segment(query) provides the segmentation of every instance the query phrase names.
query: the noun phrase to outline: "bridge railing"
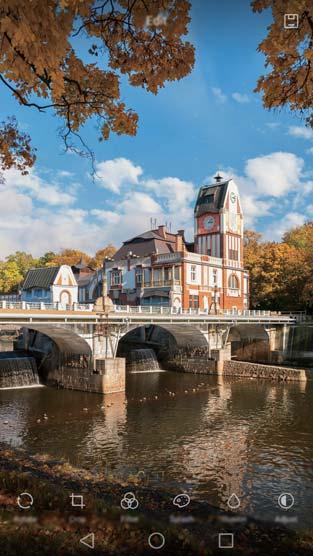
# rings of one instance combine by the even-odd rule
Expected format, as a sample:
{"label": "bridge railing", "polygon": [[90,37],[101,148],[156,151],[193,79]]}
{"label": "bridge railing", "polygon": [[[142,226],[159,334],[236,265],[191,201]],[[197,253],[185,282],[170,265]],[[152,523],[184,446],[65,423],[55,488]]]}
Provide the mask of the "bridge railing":
{"label": "bridge railing", "polygon": [[[116,313],[145,314],[176,315],[196,315],[220,317],[235,317],[235,316],[248,318],[253,317],[284,317],[289,316],[298,322],[303,322],[306,317],[305,312],[298,311],[293,313],[289,312],[275,312],[268,310],[263,310],[259,309],[255,310],[240,310],[228,309],[220,310],[216,313],[208,310],[194,309],[183,309],[174,307],[160,306],[150,306],[142,305],[138,306],[122,305],[113,305],[112,311]],[[76,303],[69,305],[58,303],[31,302],[3,300],[0,299],[0,309],[36,311],[44,310],[47,311],[55,310],[66,311],[84,311],[89,312],[93,311],[93,304],[89,303],[85,304]]]}
{"label": "bridge railing", "polygon": [[73,311],[93,311],[93,304],[81,304],[75,303],[72,305],[68,305],[60,303],[33,302],[19,301],[12,301],[5,299],[7,300],[0,300],[0,309],[21,310],[50,310]]}

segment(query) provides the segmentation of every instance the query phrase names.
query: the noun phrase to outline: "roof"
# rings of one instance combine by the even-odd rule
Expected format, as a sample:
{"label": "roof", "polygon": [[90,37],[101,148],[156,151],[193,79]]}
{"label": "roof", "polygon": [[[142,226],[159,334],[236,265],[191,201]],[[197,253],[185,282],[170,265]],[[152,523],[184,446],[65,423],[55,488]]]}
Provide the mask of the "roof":
{"label": "roof", "polygon": [[81,337],[77,334],[68,329],[54,325],[44,325],[40,324],[36,325],[30,324],[24,327],[30,330],[34,330],[40,332],[45,335],[49,337],[57,346],[62,353],[79,354],[84,354],[91,355],[91,349],[89,345],[86,340]]}
{"label": "roof", "polygon": [[216,182],[210,185],[205,185],[200,188],[194,211],[197,216],[198,216],[208,211],[216,212],[220,210],[224,205],[227,189],[230,180],[225,180],[220,182]]}
{"label": "roof", "polygon": [[158,230],[150,230],[132,238],[124,242],[121,248],[117,250],[113,257],[114,260],[118,260],[127,256],[130,251],[135,255],[140,256],[138,257],[148,256],[154,253],[162,254],[165,253],[171,253],[175,251],[176,241],[176,234],[165,231],[165,236]]}
{"label": "roof", "polygon": [[47,289],[53,284],[59,271],[60,266],[55,267],[47,267],[31,269],[27,272],[23,286],[24,290],[33,288],[35,287]]}

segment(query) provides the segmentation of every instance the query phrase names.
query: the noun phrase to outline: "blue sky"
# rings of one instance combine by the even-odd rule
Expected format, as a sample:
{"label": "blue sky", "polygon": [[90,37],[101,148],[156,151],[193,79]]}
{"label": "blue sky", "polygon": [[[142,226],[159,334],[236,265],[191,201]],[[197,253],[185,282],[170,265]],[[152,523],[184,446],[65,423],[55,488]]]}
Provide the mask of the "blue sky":
{"label": "blue sky", "polygon": [[263,109],[260,96],[253,92],[257,79],[264,71],[264,57],[256,51],[271,20],[271,13],[255,14],[251,11],[249,0],[193,0],[189,40],[196,46],[196,64],[192,73],[181,81],[168,84],[157,96],[132,88],[123,79],[121,88],[123,100],[139,114],[139,129],[136,137],[111,136],[108,142],[98,143],[95,122],[89,122],[83,131],[84,138],[96,154],[98,178],[93,182],[89,177],[90,163],[74,155],[65,154],[57,132],[60,123],[53,114],[43,115],[17,105],[5,89],[0,92],[0,118],[15,114],[22,128],[31,134],[38,156],[36,165],[29,176],[23,177],[12,171],[7,174],[6,184],[0,188],[0,205],[2,209],[0,224],[0,259],[18,248],[37,254],[66,247],[80,248],[91,253],[109,243],[119,244],[124,240],[150,227],[150,218],[156,218],[159,224],[170,221],[173,229],[184,228],[190,239],[193,226],[193,207],[198,187],[212,177],[217,169],[224,175],[233,176],[240,188],[246,226],[262,232],[265,238],[278,240],[286,229],[311,219],[313,204],[313,134],[296,115],[289,114],[287,110],[271,113]]}

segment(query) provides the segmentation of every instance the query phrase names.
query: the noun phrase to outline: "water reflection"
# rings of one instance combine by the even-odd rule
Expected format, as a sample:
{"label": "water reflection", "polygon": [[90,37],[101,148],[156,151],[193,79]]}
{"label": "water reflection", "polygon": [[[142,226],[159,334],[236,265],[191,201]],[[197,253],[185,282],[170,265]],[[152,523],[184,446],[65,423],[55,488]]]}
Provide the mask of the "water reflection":
{"label": "water reflection", "polygon": [[[90,468],[109,469],[119,474],[134,474],[141,470],[175,492],[188,488],[194,496],[226,508],[227,499],[234,492],[240,497],[242,508],[264,518],[274,517],[278,510],[277,499],[282,492],[291,492],[297,501],[293,510],[303,526],[312,526],[311,503],[313,496],[313,439],[311,409],[313,405],[313,382],[308,382],[305,389],[301,383],[287,384],[225,379],[200,375],[181,375],[177,373],[148,373],[128,376],[127,393],[103,397],[86,393],[44,388],[36,390],[0,391],[0,440],[24,447],[34,453],[44,452]],[[42,419],[46,412],[48,419]]]}

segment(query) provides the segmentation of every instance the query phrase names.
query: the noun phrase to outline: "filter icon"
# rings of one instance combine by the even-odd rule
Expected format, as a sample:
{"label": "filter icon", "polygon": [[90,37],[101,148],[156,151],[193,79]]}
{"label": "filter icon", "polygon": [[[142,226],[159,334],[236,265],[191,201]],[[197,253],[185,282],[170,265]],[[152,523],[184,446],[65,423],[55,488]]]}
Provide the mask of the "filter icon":
{"label": "filter icon", "polygon": [[239,498],[234,492],[229,498],[227,501],[227,504],[230,509],[234,510],[239,508],[241,503]]}

